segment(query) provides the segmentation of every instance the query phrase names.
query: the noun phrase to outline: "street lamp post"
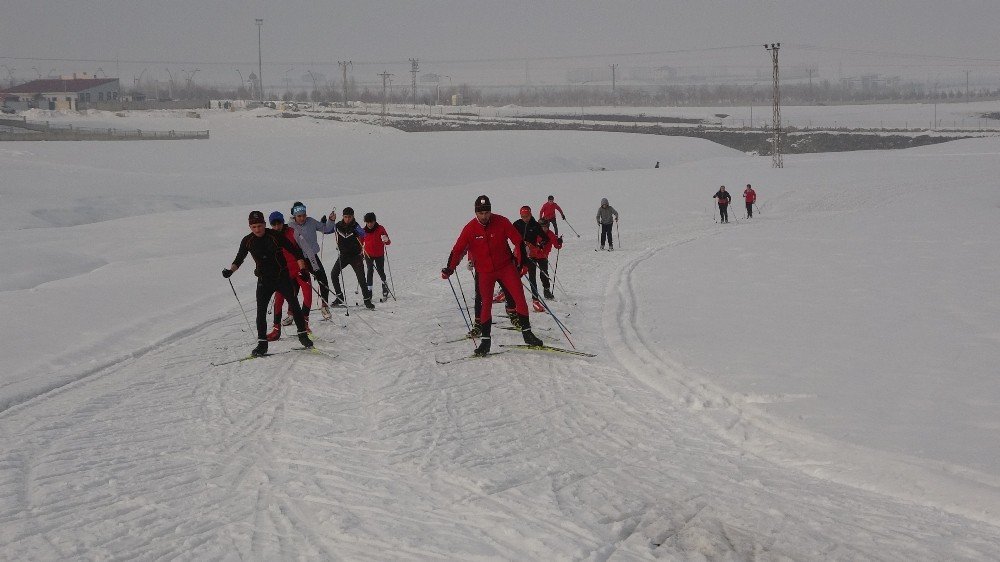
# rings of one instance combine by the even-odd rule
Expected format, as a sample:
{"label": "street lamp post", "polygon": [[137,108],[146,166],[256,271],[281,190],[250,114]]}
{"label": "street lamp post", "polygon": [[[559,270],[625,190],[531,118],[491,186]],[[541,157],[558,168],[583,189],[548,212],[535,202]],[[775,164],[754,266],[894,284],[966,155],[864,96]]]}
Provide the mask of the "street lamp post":
{"label": "street lamp post", "polygon": [[263,18],[256,18],[255,22],[258,28],[258,81],[260,85],[261,102],[264,98],[264,92],[262,76],[262,68],[261,45],[261,30],[263,23]]}

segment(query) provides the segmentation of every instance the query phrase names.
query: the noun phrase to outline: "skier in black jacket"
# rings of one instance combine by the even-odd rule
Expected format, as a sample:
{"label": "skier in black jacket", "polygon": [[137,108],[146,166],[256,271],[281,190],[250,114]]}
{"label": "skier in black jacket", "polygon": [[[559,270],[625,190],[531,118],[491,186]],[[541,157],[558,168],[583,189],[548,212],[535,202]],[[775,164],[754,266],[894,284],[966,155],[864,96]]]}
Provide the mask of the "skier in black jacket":
{"label": "skier in black jacket", "polygon": [[532,215],[530,206],[525,205],[520,208],[520,219],[512,223],[514,227],[522,237],[521,255],[525,257],[525,264],[528,269],[528,275],[533,304],[536,311],[544,311],[539,300],[536,277],[537,265],[534,259],[530,259],[527,246],[538,248],[547,238],[538,222]]}
{"label": "skier in black jacket", "polygon": [[305,320],[295,294],[295,290],[282,250],[286,250],[296,258],[303,275],[308,276],[308,271],[301,249],[279,233],[266,228],[264,216],[261,211],[252,211],[249,215],[248,220],[251,233],[242,238],[238,252],[230,267],[222,270],[223,277],[228,278],[242,265],[247,255],[251,255],[256,263],[255,274],[258,278],[256,293],[257,312],[256,321],[259,342],[252,352],[253,357],[267,355],[268,343],[266,338],[268,307],[271,297],[277,290],[286,300],[298,331],[297,335],[300,342],[306,348],[314,346],[307,334]]}
{"label": "skier in black jacket", "polygon": [[728,206],[731,201],[731,195],[726,190],[724,184],[713,196],[718,202],[720,217],[720,221],[723,223],[728,223],[728,211],[727,213]]}
{"label": "skier in black jacket", "polygon": [[366,282],[362,256],[363,250],[362,241],[366,235],[365,231],[354,219],[354,210],[350,207],[345,207],[342,212],[342,220],[336,223],[336,234],[339,257],[331,273],[331,279],[336,297],[334,305],[346,305],[346,300],[340,284],[340,273],[347,266],[352,267],[356,274],[359,286],[363,293],[364,303],[367,308],[374,309],[371,292]]}

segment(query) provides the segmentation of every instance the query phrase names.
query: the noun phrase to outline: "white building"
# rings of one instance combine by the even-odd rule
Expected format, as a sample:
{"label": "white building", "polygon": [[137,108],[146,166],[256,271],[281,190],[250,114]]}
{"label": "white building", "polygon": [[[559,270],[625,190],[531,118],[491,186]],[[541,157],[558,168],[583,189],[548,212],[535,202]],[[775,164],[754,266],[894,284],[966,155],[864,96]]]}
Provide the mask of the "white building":
{"label": "white building", "polygon": [[0,93],[15,95],[23,102],[27,101],[34,107],[45,109],[66,109],[75,110],[89,103],[114,101],[120,99],[120,86],[118,78],[95,78],[90,74],[73,74],[54,78],[38,79],[0,91]]}

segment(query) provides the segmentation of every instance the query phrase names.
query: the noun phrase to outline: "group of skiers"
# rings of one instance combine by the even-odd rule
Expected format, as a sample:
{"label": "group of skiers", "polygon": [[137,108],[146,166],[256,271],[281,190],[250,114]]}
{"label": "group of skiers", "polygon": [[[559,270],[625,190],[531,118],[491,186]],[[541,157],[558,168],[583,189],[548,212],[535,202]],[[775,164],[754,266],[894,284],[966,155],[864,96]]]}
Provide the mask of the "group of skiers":
{"label": "group of skiers", "polygon": [[[728,207],[732,198],[724,185],[722,185],[717,192],[713,195],[713,199],[717,200],[719,211],[720,223],[729,223],[728,212]],[[745,200],[746,214],[747,218],[753,218],[753,206],[756,201],[756,192],[748,182],[743,194]]]}
{"label": "group of skiers", "polygon": [[[329,306],[346,306],[346,299],[340,281],[343,268],[350,266],[355,271],[366,307],[372,310],[373,274],[377,271],[382,283],[383,300],[392,293],[385,272],[385,247],[392,244],[384,227],[378,223],[373,212],[366,213],[363,227],[355,221],[353,208],[343,208],[341,221],[337,221],[335,210],[318,220],[308,216],[306,206],[297,200],[291,207],[292,222],[286,224],[283,213],[273,211],[268,218],[271,228],[267,228],[262,211],[252,211],[248,218],[250,233],[242,240],[236,257],[229,268],[223,269],[222,275],[228,279],[242,264],[248,254],[253,257],[256,265],[254,272],[258,279],[256,295],[257,307],[256,324],[258,343],[250,355],[262,356],[267,354],[268,342],[280,339],[282,325],[296,324],[298,341],[307,349],[313,346],[310,338],[309,315],[312,307],[313,279],[318,283],[322,314],[326,319],[331,316]],[[335,299],[329,302],[330,286],[320,255],[322,249],[316,233],[336,234],[338,257],[329,277],[332,281]],[[274,298],[274,321],[271,331],[267,331],[267,308],[273,294]],[[282,312],[286,301],[290,316],[282,321]],[[298,298],[300,292],[302,297],[301,307]]]}

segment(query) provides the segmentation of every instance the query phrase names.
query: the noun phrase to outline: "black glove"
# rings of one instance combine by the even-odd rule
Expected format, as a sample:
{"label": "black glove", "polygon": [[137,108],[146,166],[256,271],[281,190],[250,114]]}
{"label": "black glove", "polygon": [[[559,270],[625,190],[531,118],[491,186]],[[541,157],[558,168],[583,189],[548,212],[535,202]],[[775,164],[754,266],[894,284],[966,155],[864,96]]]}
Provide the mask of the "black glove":
{"label": "black glove", "polygon": [[442,279],[448,279],[454,272],[454,270],[448,267],[446,267],[441,270]]}
{"label": "black glove", "polygon": [[327,221],[327,216],[325,215],[324,214],[321,218],[321,223],[325,224]]}
{"label": "black glove", "polygon": [[254,270],[254,274],[256,277],[260,277],[260,273],[259,269],[255,268]]}
{"label": "black glove", "polygon": [[563,243],[563,238],[561,235],[557,237],[557,241],[561,244]]}
{"label": "black glove", "polygon": [[222,269],[222,274],[224,278],[230,278],[233,273],[233,271],[227,268]]}
{"label": "black glove", "polygon": [[310,279],[309,271],[305,269],[301,269],[299,273],[299,277],[304,281],[309,283]]}

